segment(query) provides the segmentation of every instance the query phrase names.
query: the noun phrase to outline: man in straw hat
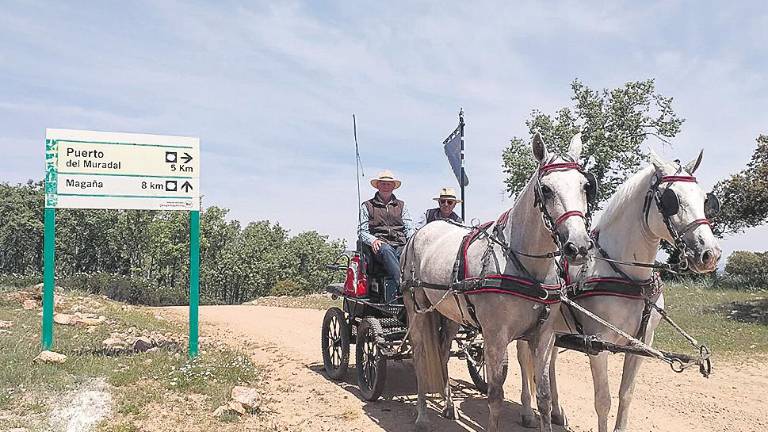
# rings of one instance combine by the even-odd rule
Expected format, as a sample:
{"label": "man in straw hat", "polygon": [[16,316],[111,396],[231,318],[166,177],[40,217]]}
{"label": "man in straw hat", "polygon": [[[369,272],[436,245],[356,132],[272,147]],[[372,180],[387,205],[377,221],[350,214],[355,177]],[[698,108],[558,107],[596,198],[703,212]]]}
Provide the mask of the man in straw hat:
{"label": "man in straw hat", "polygon": [[458,223],[463,223],[463,220],[453,211],[457,203],[461,203],[462,201],[457,199],[455,189],[448,187],[444,187],[440,191],[437,197],[433,198],[440,205],[436,208],[428,209],[421,217],[417,227],[420,228],[427,224],[436,220],[451,220]]}
{"label": "man in straw hat", "polygon": [[370,246],[374,253],[375,259],[382,263],[389,275],[395,283],[385,286],[385,301],[390,302],[396,297],[399,291],[400,279],[399,257],[403,247],[414,232],[412,220],[407,207],[404,202],[396,198],[392,191],[400,187],[401,181],[397,179],[391,171],[386,170],[379,173],[377,177],[371,180],[371,185],[378,190],[373,197],[361,204],[361,224],[358,231],[360,241]]}

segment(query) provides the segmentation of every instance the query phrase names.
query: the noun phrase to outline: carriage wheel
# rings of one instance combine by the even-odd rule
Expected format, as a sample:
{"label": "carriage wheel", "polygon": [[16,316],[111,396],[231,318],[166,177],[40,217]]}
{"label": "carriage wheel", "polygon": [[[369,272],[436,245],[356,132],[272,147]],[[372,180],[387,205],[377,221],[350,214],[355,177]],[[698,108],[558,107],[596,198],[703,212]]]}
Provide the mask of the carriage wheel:
{"label": "carriage wheel", "polygon": [[[468,349],[467,367],[470,376],[477,390],[486,395],[488,391],[488,386],[487,369],[484,357],[484,348],[482,344],[472,344]],[[505,378],[508,370],[508,365],[504,363],[502,373]]]}
{"label": "carriage wheel", "polygon": [[378,320],[374,318],[366,318],[357,326],[356,355],[356,364],[358,379],[358,385],[362,395],[366,401],[374,401],[378,399],[383,391],[386,378],[386,358],[382,356],[379,344],[384,341],[382,328]]}
{"label": "carriage wheel", "polygon": [[321,343],[324,367],[329,378],[336,380],[342,380],[346,375],[349,361],[350,343],[349,327],[345,318],[343,311],[336,307],[332,307],[327,311],[323,320],[322,327]]}

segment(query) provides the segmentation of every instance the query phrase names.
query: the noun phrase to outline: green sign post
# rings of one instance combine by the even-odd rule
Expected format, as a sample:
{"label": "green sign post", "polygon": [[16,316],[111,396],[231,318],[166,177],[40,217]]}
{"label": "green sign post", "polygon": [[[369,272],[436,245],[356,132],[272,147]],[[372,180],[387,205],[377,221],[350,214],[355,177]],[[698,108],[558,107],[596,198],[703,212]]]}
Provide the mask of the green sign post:
{"label": "green sign post", "polygon": [[199,139],[190,137],[151,135],[56,129],[46,129],[46,165],[44,231],[44,280],[42,334],[42,348],[49,351],[53,345],[54,290],[55,284],[55,222],[56,208],[169,210],[190,212],[190,264],[189,357],[198,356],[199,260],[200,244]]}

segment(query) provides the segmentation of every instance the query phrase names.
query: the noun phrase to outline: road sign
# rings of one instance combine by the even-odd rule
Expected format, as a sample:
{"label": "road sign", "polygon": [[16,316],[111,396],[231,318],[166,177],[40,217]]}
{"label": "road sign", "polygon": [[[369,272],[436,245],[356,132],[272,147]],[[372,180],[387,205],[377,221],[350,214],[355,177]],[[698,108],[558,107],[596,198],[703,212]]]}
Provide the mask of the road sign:
{"label": "road sign", "polygon": [[42,348],[48,351],[53,345],[53,327],[55,264],[55,208],[178,210],[190,211],[190,265],[189,356],[198,356],[199,261],[200,241],[200,188],[199,177],[200,165],[199,138],[188,137],[87,131],[82,130],[46,129],[46,163],[44,229],[44,278],[42,336]]}
{"label": "road sign", "polygon": [[190,137],[86,131],[80,130],[46,129],[46,208],[57,208],[148,209],[153,210],[199,210],[199,139]]}

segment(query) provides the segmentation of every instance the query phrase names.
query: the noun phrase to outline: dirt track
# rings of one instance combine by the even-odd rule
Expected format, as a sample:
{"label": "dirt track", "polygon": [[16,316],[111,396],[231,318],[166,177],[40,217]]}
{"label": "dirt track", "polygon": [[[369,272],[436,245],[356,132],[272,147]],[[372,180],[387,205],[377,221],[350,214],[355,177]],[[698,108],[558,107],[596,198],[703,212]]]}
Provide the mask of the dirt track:
{"label": "dirt track", "polygon": [[[271,382],[269,389],[270,406],[275,412],[276,429],[295,431],[409,431],[414,429],[416,382],[410,361],[390,363],[383,400],[371,403],[361,400],[356,389],[353,346],[350,370],[345,381],[337,384],[324,376],[320,348],[320,330],[324,311],[254,306],[211,306],[200,309],[201,335],[237,344],[248,343],[256,362],[266,366]],[[713,375],[707,380],[694,371],[676,375],[665,364],[646,360],[639,374],[630,419],[629,431],[745,431],[768,431],[768,403],[763,396],[768,388],[768,361],[728,363],[715,358]],[[584,355],[567,351],[558,358],[558,380],[562,402],[569,420],[569,427],[554,429],[584,432],[596,430],[596,416],[594,412],[591,379],[587,360]],[[457,423],[441,419],[435,410],[432,417],[435,431],[484,431],[488,411],[485,397],[474,390],[463,360],[452,359],[450,367],[460,419]],[[506,412],[502,420],[506,431],[531,431],[519,425],[519,374],[516,362],[511,362],[509,376],[505,385]],[[621,356],[611,357],[612,415],[616,411]],[[163,309],[178,320],[186,320],[187,307]]]}

